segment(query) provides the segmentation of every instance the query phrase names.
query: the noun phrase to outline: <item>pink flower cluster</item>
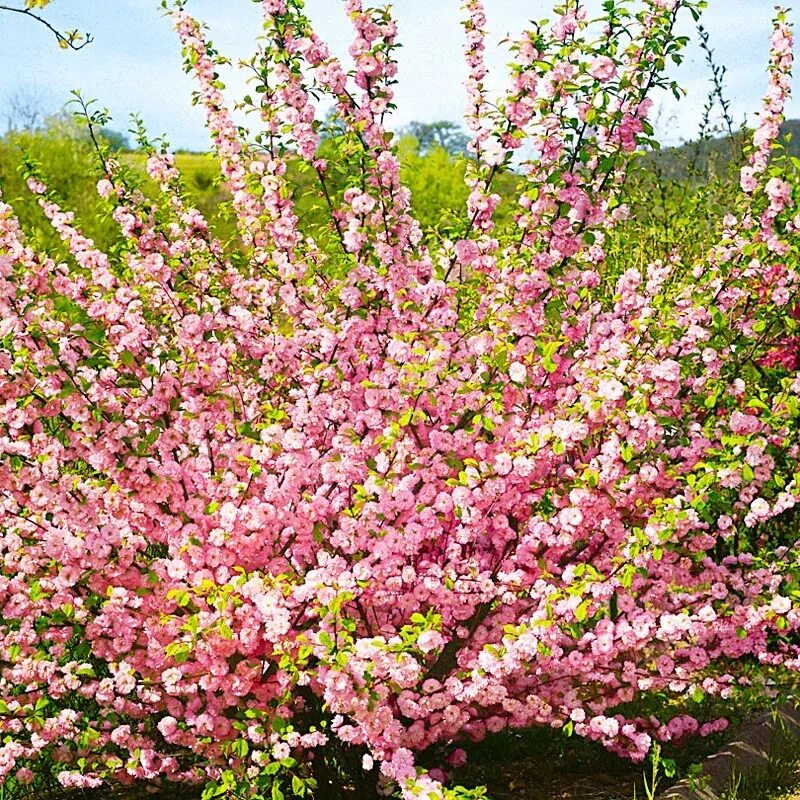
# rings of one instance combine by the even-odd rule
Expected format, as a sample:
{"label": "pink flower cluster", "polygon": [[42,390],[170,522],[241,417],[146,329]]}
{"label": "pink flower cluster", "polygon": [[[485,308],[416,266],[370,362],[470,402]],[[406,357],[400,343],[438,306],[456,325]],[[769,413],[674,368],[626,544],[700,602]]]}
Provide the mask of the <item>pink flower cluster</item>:
{"label": "pink flower cluster", "polygon": [[[122,246],[104,254],[77,226],[32,167],[29,184],[69,255],[52,257],[29,246],[9,204],[0,204],[0,555],[0,774],[28,781],[31,767],[52,762],[64,787],[93,787],[102,781],[243,779],[289,771],[298,780],[324,763],[330,742],[354,749],[366,775],[399,785],[404,797],[447,797],[445,767],[464,763],[456,743],[512,727],[563,726],[638,760],[653,743],[718,732],[726,722],[685,713],[699,695],[729,699],[760,688],[748,667],[754,658],[775,674],[798,667],[797,549],[747,552],[748,532],[797,502],[799,376],[763,365],[773,343],[767,334],[793,322],[794,243],[777,248],[754,218],[764,208],[771,226],[789,207],[796,176],[775,174],[766,158],[777,131],[771,122],[760,127],[739,219],[727,219],[707,263],[693,270],[672,257],[622,273],[611,290],[601,281],[605,237],[624,213],[617,200],[628,157],[641,140],[661,50],[673,47],[675,15],[691,3],[648,0],[626,26],[633,39],[620,53],[611,46],[618,19],[611,11],[600,33],[568,2],[549,31],[528,31],[519,40],[511,89],[498,105],[484,98],[485,13],[477,0],[464,3],[474,164],[467,174],[471,192],[456,242],[426,235],[415,219],[383,119],[392,101],[397,27],[387,12],[346,0],[354,33],[349,74],[314,32],[297,1],[266,0],[261,116],[266,129],[256,149],[232,121],[216,77],[217,59],[199,24],[180,7],[174,17],[240,226],[236,241],[220,242],[184,195],[172,156],[152,152],[146,167],[165,201],[156,204],[128,185],[123,168],[111,159],[97,187],[120,228]],[[318,148],[315,95],[329,96],[359,164],[344,192],[331,194]],[[293,211],[288,160],[307,161],[329,203],[332,249],[319,244]],[[507,227],[496,226],[492,180],[516,145],[528,140],[538,152],[524,167],[518,215]],[[781,17],[776,28],[770,92],[780,113],[791,36]],[[636,716],[618,710],[653,694],[672,699],[662,716]],[[452,750],[446,765],[427,775],[414,755],[439,743]]]}

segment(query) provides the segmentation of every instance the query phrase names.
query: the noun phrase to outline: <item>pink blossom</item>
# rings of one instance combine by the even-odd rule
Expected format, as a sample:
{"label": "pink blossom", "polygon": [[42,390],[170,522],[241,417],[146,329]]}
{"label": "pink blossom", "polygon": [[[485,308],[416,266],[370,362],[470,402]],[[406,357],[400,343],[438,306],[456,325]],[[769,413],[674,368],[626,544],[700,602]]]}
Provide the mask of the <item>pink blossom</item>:
{"label": "pink blossom", "polygon": [[611,80],[617,73],[617,69],[614,60],[607,56],[599,56],[591,62],[589,69],[589,74],[596,79],[603,82]]}

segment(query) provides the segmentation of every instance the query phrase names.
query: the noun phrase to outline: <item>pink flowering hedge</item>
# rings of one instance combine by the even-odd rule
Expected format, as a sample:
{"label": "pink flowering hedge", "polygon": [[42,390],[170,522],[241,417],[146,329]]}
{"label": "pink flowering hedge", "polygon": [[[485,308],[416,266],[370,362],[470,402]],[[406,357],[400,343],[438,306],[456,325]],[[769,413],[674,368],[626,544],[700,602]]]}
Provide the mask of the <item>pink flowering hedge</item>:
{"label": "pink flowering hedge", "polygon": [[[256,136],[246,138],[223,99],[218,56],[180,2],[172,14],[231,196],[239,235],[224,243],[188,202],[171,155],[151,147],[147,170],[160,189],[154,200],[101,146],[99,192],[122,233],[118,247],[101,253],[47,187],[44,169],[26,161],[28,185],[63,242],[63,251],[43,253],[27,243],[9,204],[0,205],[0,771],[10,788],[52,773],[64,787],[158,779],[211,784],[207,795],[339,797],[345,782],[363,799],[386,789],[410,799],[478,796],[447,785],[447,771],[464,759],[459,743],[508,728],[561,727],[638,760],[654,745],[723,729],[726,720],[700,714],[703,697],[732,703],[783,683],[799,667],[800,567],[795,544],[763,536],[764,524],[798,499],[800,379],[775,352],[797,328],[797,164],[773,152],[788,90],[792,37],[782,11],[776,17],[767,91],[736,208],[720,223],[718,242],[700,263],[680,263],[676,256],[624,270],[612,292],[603,288],[604,246],[626,212],[620,195],[637,151],[652,133],[646,117],[666,63],[681,58],[675,18],[699,11],[690,0],[609,0],[599,21],[572,0],[556,9],[555,22],[529,28],[515,40],[509,88],[496,99],[485,93],[486,20],[480,0],[463,3],[471,157],[468,206],[448,231],[423,231],[412,215],[388,129],[398,32],[388,11],[345,0],[354,31],[349,72],[311,28],[299,0],[264,0],[265,39],[251,64]],[[300,223],[285,173],[292,158],[316,175],[330,218]],[[496,227],[493,178],[511,165],[519,172],[518,209],[511,223]],[[336,163],[317,157],[322,119],[330,102],[342,131]]]}

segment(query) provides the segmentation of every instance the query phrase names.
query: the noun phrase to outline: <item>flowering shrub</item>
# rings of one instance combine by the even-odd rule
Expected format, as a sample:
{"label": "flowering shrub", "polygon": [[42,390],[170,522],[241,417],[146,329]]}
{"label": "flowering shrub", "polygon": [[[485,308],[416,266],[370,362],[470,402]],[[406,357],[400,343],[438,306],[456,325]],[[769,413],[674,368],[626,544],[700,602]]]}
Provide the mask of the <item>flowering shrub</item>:
{"label": "flowering shrub", "polygon": [[[392,106],[397,29],[387,10],[344,2],[355,33],[349,74],[312,29],[298,0],[264,0],[265,41],[251,65],[260,131],[248,142],[225,104],[216,68],[222,61],[180,2],[172,14],[232,199],[239,236],[221,243],[186,199],[171,156],[152,146],[146,169],[161,191],[153,201],[102,147],[99,191],[125,239],[102,253],[58,202],[35,163],[25,162],[28,184],[63,243],[63,252],[38,252],[27,245],[9,204],[0,205],[0,491],[2,563],[0,578],[0,775],[22,785],[49,769],[65,787],[149,779],[213,782],[208,795],[338,797],[344,780],[363,798],[394,787],[406,798],[466,797],[466,790],[445,788],[447,769],[463,760],[457,742],[509,727],[561,727],[639,760],[653,744],[723,729],[726,721],[686,712],[705,696],[736,700],[797,669],[800,598],[796,550],[759,539],[760,524],[796,504],[798,376],[766,357],[796,326],[795,163],[770,159],[788,90],[792,36],[781,11],[775,21],[769,87],[736,212],[723,220],[718,243],[701,263],[681,264],[676,256],[625,270],[610,293],[601,280],[607,235],[626,211],[619,198],[631,157],[651,135],[647,113],[667,60],[681,58],[674,20],[699,4],[680,0],[606,1],[602,20],[591,20],[574,0],[557,7],[554,24],[534,26],[515,41],[510,90],[495,103],[485,95],[485,18],[480,0],[464,3],[471,151],[468,206],[444,239],[415,222],[384,121]],[[325,230],[306,230],[295,215],[286,160],[299,157],[315,175],[330,215]],[[493,180],[513,162],[519,171],[519,209],[511,222],[496,227]],[[318,97],[332,97],[341,134],[336,162],[319,159]],[[639,714],[636,702],[659,698],[662,714]],[[87,111],[90,128],[104,120]]]}

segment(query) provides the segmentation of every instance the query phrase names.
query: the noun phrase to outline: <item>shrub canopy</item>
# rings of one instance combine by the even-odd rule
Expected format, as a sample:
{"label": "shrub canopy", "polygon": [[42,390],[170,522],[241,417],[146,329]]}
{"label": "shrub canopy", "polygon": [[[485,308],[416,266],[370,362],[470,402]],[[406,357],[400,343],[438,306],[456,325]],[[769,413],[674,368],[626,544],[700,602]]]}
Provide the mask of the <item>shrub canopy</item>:
{"label": "shrub canopy", "polygon": [[[49,769],[65,787],[144,779],[216,781],[211,791],[280,798],[286,790],[328,797],[345,778],[366,798],[383,782],[409,798],[466,797],[466,790],[444,788],[446,766],[461,761],[457,743],[509,727],[563,727],[637,760],[655,743],[722,729],[713,698],[730,703],[781,682],[797,668],[798,564],[794,543],[769,536],[762,525],[797,502],[799,379],[786,358],[796,326],[797,162],[772,156],[788,90],[792,36],[782,11],[775,20],[767,94],[734,210],[721,221],[715,246],[691,264],[670,250],[651,263],[625,266],[614,285],[603,279],[607,242],[626,215],[621,190],[652,130],[646,116],[668,61],[681,59],[675,19],[701,5],[687,0],[607,1],[594,21],[572,0],[556,8],[553,22],[532,26],[515,39],[509,89],[492,101],[485,91],[486,20],[480,0],[463,3],[470,140],[465,209],[432,231],[416,221],[389,131],[398,29],[388,10],[344,2],[354,32],[349,73],[311,27],[299,0],[264,0],[265,25],[247,104],[260,118],[253,137],[238,128],[223,98],[218,55],[180,2],[173,18],[230,194],[238,234],[221,242],[186,197],[172,155],[147,143],[154,198],[98,139],[101,195],[123,241],[101,251],[49,189],[42,169],[28,159],[25,177],[62,244],[45,252],[28,246],[10,205],[0,205],[0,688],[0,773],[18,786]],[[328,217],[298,221],[286,168],[298,158],[316,182]],[[494,182],[512,167],[518,173],[515,209],[499,216]],[[322,158],[320,97],[332,102],[339,135]],[[104,115],[85,109],[91,132],[106,124]]]}

